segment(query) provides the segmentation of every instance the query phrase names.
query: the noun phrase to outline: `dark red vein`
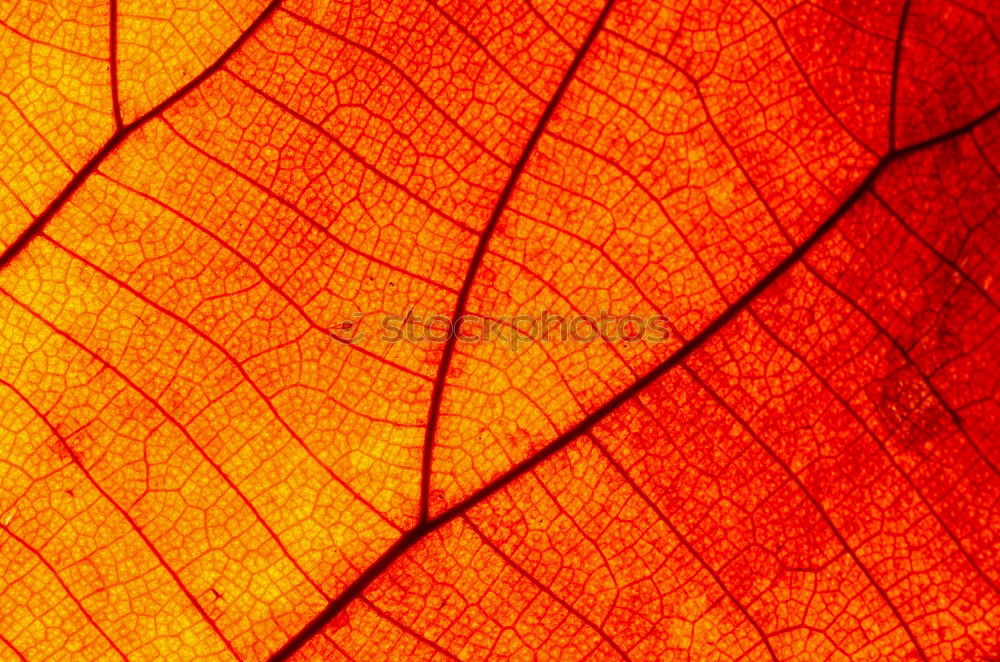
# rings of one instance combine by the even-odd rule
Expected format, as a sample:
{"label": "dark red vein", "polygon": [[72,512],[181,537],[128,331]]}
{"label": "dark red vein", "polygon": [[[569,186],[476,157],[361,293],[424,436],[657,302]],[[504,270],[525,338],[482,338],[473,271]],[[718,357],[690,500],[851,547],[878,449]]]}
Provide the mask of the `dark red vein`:
{"label": "dark red vein", "polygon": [[124,125],[121,110],[119,95],[118,56],[118,0],[109,0],[109,39],[110,43],[109,56],[109,64],[110,84],[112,100],[112,109],[115,123],[116,131],[120,131]]}
{"label": "dark red vein", "polygon": [[446,341],[432,391],[422,456],[419,523],[427,523],[429,512],[429,500],[433,445],[440,415],[440,409],[448,371],[460,333],[461,317],[465,311],[476,276],[485,256],[490,239],[529,160],[583,60],[602,28],[614,4],[614,0],[607,0],[602,10],[581,47],[577,52],[539,119],[520,156],[513,168],[481,234],[458,295],[451,323],[452,332]]}
{"label": "dark red vein", "polygon": [[226,61],[265,23],[281,4],[281,0],[272,0],[242,34],[208,67],[156,106],[132,122],[120,126],[97,152],[71,179],[63,189],[35,219],[0,255],[0,270],[5,267],[38,235],[51,219],[75,193],[79,190],[89,177],[124,140],[151,120],[158,116],[221,68]]}
{"label": "dark red vein", "polygon": [[27,662],[27,658],[25,656],[20,650],[16,648],[14,644],[0,633],[0,642],[7,646],[22,662]]}
{"label": "dark red vein", "polygon": [[857,187],[825,221],[817,227],[811,235],[713,321],[672,355],[532,456],[513,467],[439,515],[422,521],[393,544],[370,566],[350,584],[329,604],[269,658],[269,662],[286,661],[327,625],[393,563],[425,537],[463,514],[535,468],[591,429],[683,361],[713,337],[783,275],[802,260],[808,251],[830,232],[866,193],[872,190],[875,182],[890,165],[912,154],[964,135],[1000,113],[1000,104],[976,119],[939,136],[889,153],[883,157]]}
{"label": "dark red vein", "polygon": [[890,151],[896,149],[897,100],[900,68],[902,60],[903,43],[910,6],[910,0],[904,0],[898,25],[897,34],[894,51],[890,88],[890,98],[888,132],[888,143]]}

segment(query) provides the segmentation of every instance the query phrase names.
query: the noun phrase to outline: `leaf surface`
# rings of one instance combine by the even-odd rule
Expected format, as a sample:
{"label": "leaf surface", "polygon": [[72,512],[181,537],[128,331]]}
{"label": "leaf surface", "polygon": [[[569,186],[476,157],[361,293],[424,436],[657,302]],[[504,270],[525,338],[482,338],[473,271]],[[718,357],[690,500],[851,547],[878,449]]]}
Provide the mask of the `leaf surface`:
{"label": "leaf surface", "polygon": [[[1000,495],[998,302],[994,289],[1000,198],[1000,17],[990,2],[792,3],[337,3],[277,0],[268,5],[206,3],[12,6],[3,17],[3,147],[0,398],[0,547],[5,562],[0,599],[0,651],[12,659],[987,659],[1000,653],[996,504]],[[513,316],[666,316],[668,341],[528,342],[512,351]],[[376,325],[385,315],[455,320],[467,314],[500,321],[501,335],[476,342],[385,342]],[[330,335],[359,313],[364,334],[350,343]]]}

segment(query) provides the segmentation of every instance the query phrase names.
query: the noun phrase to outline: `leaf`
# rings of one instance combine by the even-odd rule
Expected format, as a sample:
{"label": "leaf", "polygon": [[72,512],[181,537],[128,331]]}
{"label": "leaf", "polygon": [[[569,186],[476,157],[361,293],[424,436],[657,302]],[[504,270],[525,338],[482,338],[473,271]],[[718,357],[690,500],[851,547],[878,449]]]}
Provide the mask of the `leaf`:
{"label": "leaf", "polygon": [[[3,114],[0,403],[0,652],[11,659],[990,659],[1000,654],[996,505],[1000,497],[998,301],[994,289],[1000,199],[1000,18],[991,3],[638,3],[322,3],[276,0],[270,4],[16,4],[3,10]],[[518,325],[543,314],[594,321],[601,315],[669,320],[668,339],[537,339],[511,347]],[[377,325],[393,314],[427,336],[438,320],[490,338],[386,342]]]}

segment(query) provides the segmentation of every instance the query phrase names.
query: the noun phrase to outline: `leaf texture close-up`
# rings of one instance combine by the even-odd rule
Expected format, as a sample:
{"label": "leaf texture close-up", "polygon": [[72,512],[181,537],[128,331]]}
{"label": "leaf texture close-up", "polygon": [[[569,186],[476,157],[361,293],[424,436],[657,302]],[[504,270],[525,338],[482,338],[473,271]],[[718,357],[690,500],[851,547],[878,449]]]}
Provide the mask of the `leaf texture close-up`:
{"label": "leaf texture close-up", "polygon": [[1000,5],[991,0],[612,0],[0,0],[0,660],[387,660],[873,660],[1000,660]]}

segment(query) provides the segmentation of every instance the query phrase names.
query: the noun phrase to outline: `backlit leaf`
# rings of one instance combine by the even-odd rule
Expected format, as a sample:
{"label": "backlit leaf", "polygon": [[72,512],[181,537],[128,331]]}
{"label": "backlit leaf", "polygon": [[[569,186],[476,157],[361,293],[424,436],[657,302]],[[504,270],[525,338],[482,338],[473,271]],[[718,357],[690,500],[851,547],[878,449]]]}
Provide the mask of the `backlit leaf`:
{"label": "backlit leaf", "polygon": [[[7,0],[0,5],[0,560],[0,660],[264,660],[989,660],[1000,656],[1000,443],[1000,310],[994,284],[1000,246],[1000,12],[992,1],[811,2],[383,2],[178,0],[158,3]],[[663,322],[664,336],[527,338],[523,326],[554,317],[587,326],[604,317]],[[395,342],[379,331],[389,319],[422,336]]]}

